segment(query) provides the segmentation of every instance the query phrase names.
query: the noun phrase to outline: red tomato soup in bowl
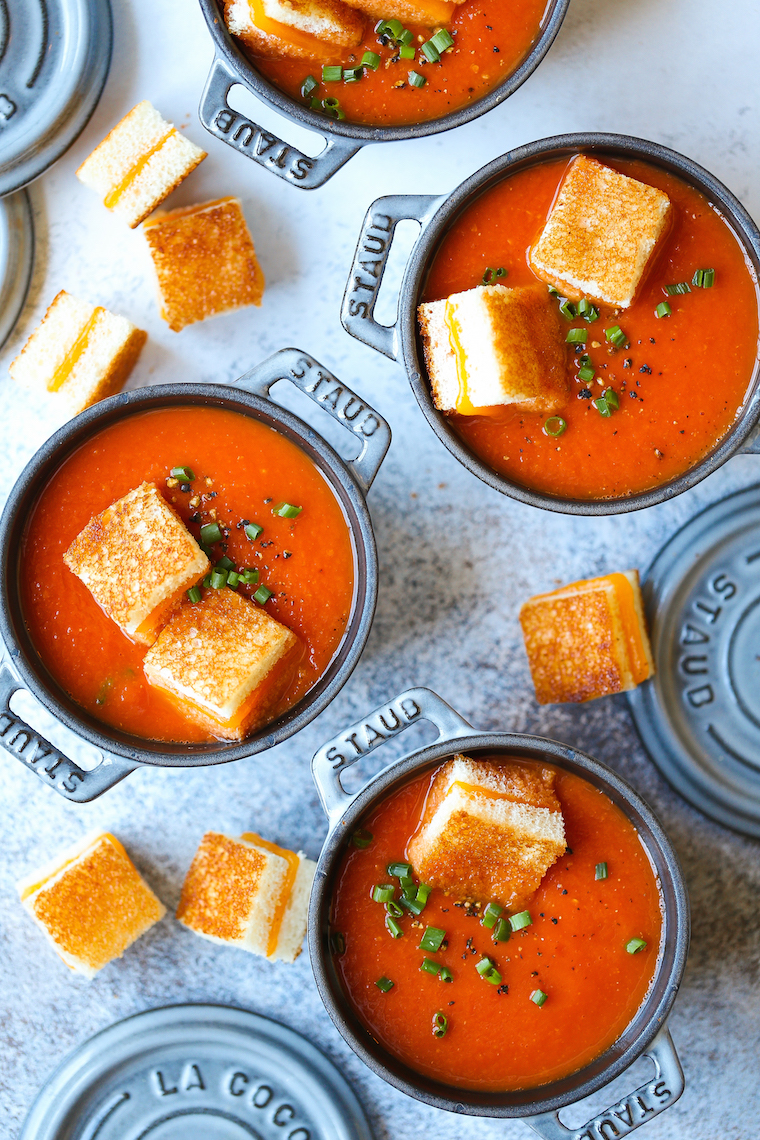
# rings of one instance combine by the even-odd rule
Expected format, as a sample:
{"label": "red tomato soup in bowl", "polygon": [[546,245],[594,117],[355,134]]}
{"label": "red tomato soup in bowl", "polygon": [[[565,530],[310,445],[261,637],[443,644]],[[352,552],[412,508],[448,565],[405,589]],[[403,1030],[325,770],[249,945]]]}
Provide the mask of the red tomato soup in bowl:
{"label": "red tomato soup in bowl", "polygon": [[[634,825],[605,793],[580,776],[542,762],[517,757],[508,763],[551,783],[564,821],[564,850],[541,876],[532,894],[480,897],[426,884],[412,865],[419,866],[421,828],[430,823],[430,802],[439,768],[414,777],[370,810],[337,867],[332,895],[331,940],[334,965],[348,1001],[371,1036],[412,1070],[447,1086],[492,1093],[537,1088],[576,1073],[604,1053],[626,1030],[647,998],[660,961],[664,928],[663,901],[653,866]],[[471,841],[472,859],[488,878],[492,871],[476,828]],[[498,772],[505,757],[480,757]],[[444,866],[439,851],[427,870]],[[523,845],[523,854],[530,862],[532,849]],[[449,830],[459,817],[449,814]]]}
{"label": "red tomato soup in bowl", "polygon": [[[623,307],[588,299],[581,290],[566,290],[555,281],[551,296],[560,318],[565,392],[548,413],[509,403],[484,409],[485,414],[462,414],[457,410],[444,410],[448,422],[467,447],[496,473],[537,492],[578,500],[618,498],[650,490],[677,478],[699,463],[733,427],[742,411],[758,360],[758,293],[756,277],[730,224],[702,193],[671,172],[639,158],[608,157],[595,151],[593,157],[603,166],[665,193],[670,201],[670,217],[647,262],[631,303]],[[531,257],[575,157],[539,161],[503,178],[464,209],[437,247],[421,300],[432,303],[488,282],[512,289],[547,288],[547,278],[534,272]]]}
{"label": "red tomato soup in bowl", "polygon": [[338,650],[351,614],[354,591],[354,557],[351,535],[342,508],[314,461],[281,433],[252,417],[222,408],[180,405],[133,413],[94,434],[66,458],[40,494],[27,524],[21,559],[20,582],[22,613],[34,647],[55,681],[88,713],[112,728],[153,741],[208,742],[225,737],[187,715],[182,703],[148,682],[143,666],[148,648],[131,637],[102,609],[86,584],[64,564],[64,555],[91,520],[143,484],[153,484],[169,508],[208,555],[208,573],[183,596],[174,615],[191,615],[232,587],[246,613],[259,608],[298,637],[298,649],[289,655],[287,676],[270,702],[266,719],[270,722],[300,701],[324,674]]}

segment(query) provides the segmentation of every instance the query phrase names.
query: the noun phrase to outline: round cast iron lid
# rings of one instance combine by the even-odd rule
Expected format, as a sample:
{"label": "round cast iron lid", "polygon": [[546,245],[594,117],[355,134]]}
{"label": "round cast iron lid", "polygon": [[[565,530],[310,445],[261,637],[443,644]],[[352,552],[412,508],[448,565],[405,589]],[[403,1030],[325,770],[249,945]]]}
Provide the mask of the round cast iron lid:
{"label": "round cast iron lid", "polygon": [[657,672],[654,677],[629,694],[629,703],[638,732],[658,768],[678,792],[706,815],[744,834],[760,837],[760,485],[724,498],[699,514],[671,538],[657,556],[647,574],[643,590]]}
{"label": "round cast iron lid", "polygon": [[373,1140],[359,1101],[341,1074],[313,1045],[290,1029],[261,1016],[231,1007],[198,1004],[169,1007],[144,1012],[103,1030],[71,1053],[43,1087],[27,1118],[18,1140],[304,1140]]}
{"label": "round cast iron lid", "polygon": [[64,153],[81,132],[97,104],[109,70],[112,46],[112,21],[109,0],[0,0],[0,197],[23,186],[43,172]]}
{"label": "round cast iron lid", "polygon": [[33,269],[34,241],[33,223],[29,199],[24,190],[0,200],[0,348],[4,344],[14,327],[25,301]]}

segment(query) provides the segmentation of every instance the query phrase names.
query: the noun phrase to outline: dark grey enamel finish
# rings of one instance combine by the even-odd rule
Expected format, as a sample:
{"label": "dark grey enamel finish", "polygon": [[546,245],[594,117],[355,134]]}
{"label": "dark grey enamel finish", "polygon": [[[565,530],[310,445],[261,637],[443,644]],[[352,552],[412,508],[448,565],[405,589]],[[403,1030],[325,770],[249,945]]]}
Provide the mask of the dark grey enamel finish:
{"label": "dark grey enamel finish", "polygon": [[[69,799],[84,803],[96,797],[140,764],[188,767],[228,762],[261,753],[293,735],[323,711],[353,671],[369,634],[377,597],[377,553],[365,496],[390,444],[390,430],[384,418],[305,352],[293,348],[281,350],[238,379],[234,385],[174,384],[141,389],[111,397],[75,417],[49,439],[29,462],[14,486],[0,521],[0,632],[9,659],[0,675],[0,746],[30,767],[41,779]],[[251,416],[272,427],[301,447],[321,471],[342,507],[354,539],[356,587],[352,612],[341,647],[322,678],[294,708],[240,743],[158,744],[108,729],[67,696],[50,675],[32,645],[23,620],[18,591],[19,562],[25,524],[39,494],[64,459],[85,440],[123,417],[156,408],[185,405],[220,407]],[[55,717],[101,751],[105,763],[87,772],[62,755],[9,708],[10,697],[19,687],[30,690]],[[303,421],[267,398],[271,386],[281,379],[290,381],[363,442],[358,459],[344,462],[323,438]]]}
{"label": "dark grey enamel finish", "polygon": [[116,1023],[87,1040],[68,1055],[42,1088],[25,1121],[18,1140],[251,1140],[372,1140],[372,1133],[359,1100],[337,1068],[307,1040],[286,1026],[254,1013],[221,1005],[187,1004],[150,1010]]}
{"label": "dark grey enamel finish", "polygon": [[[496,490],[527,504],[562,513],[599,516],[637,510],[660,503],[694,486],[737,452],[760,452],[760,440],[755,434],[760,418],[760,364],[755,367],[745,408],[730,432],[698,463],[684,474],[654,489],[629,496],[593,501],[572,499],[534,491],[497,474],[465,445],[444,416],[435,409],[424,370],[422,352],[417,332],[416,309],[424,289],[430,267],[442,239],[471,202],[507,176],[542,161],[571,157],[580,151],[600,157],[642,158],[675,174],[696,187],[727,218],[742,245],[756,276],[760,277],[760,230],[736,197],[711,174],[686,157],[656,143],[616,134],[582,133],[557,136],[533,142],[511,151],[482,168],[446,197],[392,195],[373,202],[365,217],[343,299],[341,319],[348,334],[403,364],[419,406],[438,438],[466,468]],[[397,221],[411,218],[420,222],[421,232],[407,264],[399,294],[397,322],[392,326],[379,325],[372,316]]]}
{"label": "dark grey enamel finish", "polygon": [[0,0],[0,197],[29,183],[55,162],[77,138],[95,109],[108,74],[112,49],[112,19],[109,0]]}
{"label": "dark grey enamel finish", "polygon": [[[518,89],[539,64],[549,49],[561,26],[571,0],[550,0],[540,34],[523,62],[493,90],[469,106],[440,118],[413,125],[396,127],[373,127],[329,119],[288,96],[263,77],[227,31],[217,0],[200,0],[200,5],[215,45],[216,55],[201,101],[199,115],[201,122],[213,135],[291,184],[304,189],[313,189],[322,185],[365,144],[418,138],[455,128],[491,110]],[[326,148],[314,158],[309,157],[228,106],[229,88],[239,82],[274,109],[326,139]]]}
{"label": "dark grey enamel finish", "polygon": [[[675,852],[656,818],[634,790],[614,772],[582,752],[546,738],[501,732],[479,733],[432,691],[414,687],[390,701],[325,744],[312,759],[312,773],[331,827],[318,864],[309,910],[309,947],[317,986],[327,1010],[342,1036],[373,1072],[408,1095],[440,1108],[469,1115],[522,1118],[546,1140],[585,1140],[614,1135],[623,1136],[673,1104],[684,1089],[683,1073],[665,1024],[684,972],[689,943],[690,921],[688,895]],[[330,907],[337,867],[350,836],[376,804],[412,778],[433,769],[458,752],[526,756],[541,759],[575,773],[601,789],[624,812],[638,830],[659,878],[665,911],[662,947],[656,975],[648,998],[620,1039],[593,1063],[572,1076],[537,1089],[502,1094],[475,1092],[446,1086],[415,1073],[384,1049],[362,1026],[344,992],[329,947]],[[436,742],[389,765],[353,796],[344,792],[339,779],[343,770],[412,724],[424,719],[436,725],[439,734]],[[656,1077],[578,1130],[567,1130],[556,1117],[560,1109],[602,1088],[644,1053],[652,1058]],[[607,1132],[601,1126],[612,1120]]]}
{"label": "dark grey enamel finish", "polygon": [[23,307],[31,280],[34,258],[34,232],[31,205],[26,191],[21,190],[0,200],[0,348],[5,343],[12,331]]}
{"label": "dark grey enamel finish", "polygon": [[647,572],[643,590],[657,672],[653,678],[627,695],[636,727],[654,762],[673,787],[698,809],[719,822],[745,834],[760,838],[760,549],[760,486],[755,486],[722,499],[693,518],[666,543]]}

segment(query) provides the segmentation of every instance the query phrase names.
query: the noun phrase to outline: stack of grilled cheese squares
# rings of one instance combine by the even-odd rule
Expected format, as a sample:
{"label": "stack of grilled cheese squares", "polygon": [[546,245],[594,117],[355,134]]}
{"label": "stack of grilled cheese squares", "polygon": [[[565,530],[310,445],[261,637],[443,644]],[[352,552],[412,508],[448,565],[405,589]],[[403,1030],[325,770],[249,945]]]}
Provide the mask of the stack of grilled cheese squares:
{"label": "stack of grilled cheese squares", "polygon": [[241,40],[253,54],[267,58],[329,59],[343,50],[358,45],[363,36],[364,20],[355,10],[342,0],[225,0],[224,8],[225,20],[229,31]]}
{"label": "stack of grilled cheese squares", "polygon": [[645,621],[638,570],[629,570],[571,584],[549,593],[533,597],[523,605],[519,616],[538,703],[582,702],[606,695],[630,690],[654,674],[655,668]]}
{"label": "stack of grilled cheese squares", "polygon": [[176,917],[184,925],[197,934],[214,942],[232,945],[272,960],[293,962],[300,953],[306,929],[309,894],[317,864],[302,855],[277,846],[252,833],[245,833],[238,840],[217,832],[208,832],[203,838],[186,876]]}
{"label": "stack of grilled cheese squares", "polygon": [[667,230],[673,214],[670,200],[664,192],[610,168],[582,154],[571,163],[545,225],[529,256],[531,268],[543,280],[571,299],[583,297],[621,309],[630,306],[657,245]]}
{"label": "stack of grilled cheese squares", "polygon": [[548,869],[566,850],[564,822],[560,803],[554,791],[554,770],[536,763],[509,759],[499,763],[457,755],[437,772],[427,798],[423,819],[406,852],[419,879],[454,896],[457,900],[496,901],[509,908],[523,906],[536,891]]}
{"label": "stack of grilled cheese squares", "polygon": [[205,152],[188,140],[147,101],[143,100],[125,116],[77,170],[77,178],[101,195],[107,208],[121,216],[134,229],[192,172],[206,156]]}
{"label": "stack of grilled cheese squares", "polygon": [[509,405],[525,410],[551,413],[566,400],[568,390],[565,337],[557,307],[541,286],[511,288],[495,283],[451,295],[446,299],[421,304],[418,308],[418,318],[428,376],[435,404],[440,411],[467,415],[480,414]]}
{"label": "stack of grilled cheese squares", "polygon": [[14,380],[39,393],[50,394],[65,405],[68,413],[75,414],[120,390],[133,368],[148,336],[125,318],[61,290],[48,308],[43,319],[8,369]]}
{"label": "stack of grilled cheese squares", "polygon": [[90,836],[46,866],[28,876],[17,885],[23,905],[61,958],[71,969],[90,979],[114,958],[120,957],[129,946],[163,917],[165,908],[139,874],[120,842],[112,834],[100,832]]}

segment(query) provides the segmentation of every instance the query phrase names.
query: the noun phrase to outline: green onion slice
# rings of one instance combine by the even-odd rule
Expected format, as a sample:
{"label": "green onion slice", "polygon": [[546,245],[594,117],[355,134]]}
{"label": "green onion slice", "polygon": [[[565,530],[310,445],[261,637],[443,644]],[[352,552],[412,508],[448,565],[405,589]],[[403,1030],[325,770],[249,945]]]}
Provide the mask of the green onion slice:
{"label": "green onion slice", "polygon": [[381,60],[379,54],[369,50],[364,52],[361,62],[361,67],[375,70],[379,67]]}
{"label": "green onion slice", "polygon": [[569,322],[577,318],[577,311],[575,305],[567,299],[563,299],[558,307],[560,312]]}
{"label": "green onion slice", "polygon": [[508,275],[508,271],[503,267],[493,268],[487,267],[483,275],[482,282],[483,285],[489,285],[495,283],[498,279],[506,277]]}
{"label": "green onion slice", "polygon": [[427,884],[421,883],[417,889],[415,902],[422,908],[424,908],[433,889]]}
{"label": "green onion slice", "polygon": [[437,50],[441,54],[451,49],[454,45],[454,40],[450,33],[444,28],[437,31],[431,38],[430,42]]}
{"label": "green onion slice", "polygon": [[513,931],[518,931],[532,925],[532,919],[530,913],[526,910],[509,917],[510,924]]}
{"label": "green onion slice", "polygon": [[210,546],[220,541],[223,537],[220,525],[216,522],[201,525],[200,532],[201,542],[205,545]]}
{"label": "green onion slice", "polygon": [[439,1011],[433,1015],[432,1022],[432,1034],[437,1038],[443,1038],[447,1032],[448,1024],[448,1019]]}
{"label": "green onion slice", "polygon": [[434,953],[439,951],[446,935],[445,930],[433,927],[426,927],[418,948],[428,952]]}
{"label": "green onion slice", "polygon": [[425,958],[422,962],[420,968],[422,971],[432,975],[438,976],[441,966],[439,963],[429,958]]}
{"label": "green onion slice", "polygon": [[410,897],[415,897],[416,895],[417,888],[413,878],[411,876],[411,866],[409,874],[403,874],[399,876],[400,885],[404,893],[410,895]]}
{"label": "green onion slice", "polygon": [[603,391],[602,395],[611,409],[615,410],[619,410],[619,398],[617,393],[613,388],[608,388]]}
{"label": "green onion slice", "polygon": [[407,61],[415,59],[415,47],[411,44],[401,44],[399,51],[400,58]]}
{"label": "green onion slice", "polygon": [[586,383],[593,380],[595,376],[595,370],[592,366],[583,365],[579,370],[578,377],[582,382]]}
{"label": "green onion slice", "polygon": [[276,516],[291,519],[298,518],[304,507],[294,505],[284,501],[281,501],[271,508],[272,514]]}
{"label": "green onion slice", "polygon": [[256,523],[247,523],[244,527],[244,533],[251,541],[255,541],[263,532],[263,527]]}
{"label": "green onion slice", "polygon": [[380,991],[387,994],[394,986],[394,982],[385,976],[383,976],[376,981],[375,984]]}
{"label": "green onion slice", "polygon": [[615,348],[623,348],[628,342],[627,337],[618,324],[604,330],[606,338]]}
{"label": "green onion slice", "polygon": [[443,982],[448,983],[453,982],[453,974],[451,970],[445,966],[441,966],[439,973],[439,979]]}
{"label": "green onion slice", "polygon": [[385,922],[386,928],[393,938],[397,939],[403,936],[403,930],[392,915],[386,915]]}
{"label": "green onion slice", "polygon": [[598,881],[608,879],[608,865],[606,862],[602,862],[595,865],[595,880]]}
{"label": "green onion slice", "polygon": [[655,309],[655,316],[659,319],[666,317],[672,314],[671,306],[667,302],[663,301],[658,304]]}
{"label": "green onion slice", "polygon": [[548,995],[540,989],[536,989],[530,993],[530,1000],[536,1004],[540,1009],[546,1001]]}
{"label": "green onion slice", "polygon": [[323,100],[322,109],[328,116],[337,120],[345,119],[345,112],[341,109],[340,104],[338,99],[334,97],[327,97]]}
{"label": "green onion slice", "polygon": [[512,930],[511,925],[508,919],[499,918],[494,930],[493,937],[494,941],[499,942],[507,942],[511,936]]}
{"label": "green onion slice", "polygon": [[609,417],[612,413],[612,408],[606,399],[602,396],[594,400],[594,404],[599,412],[604,417]]}
{"label": "green onion slice", "polygon": [[715,278],[715,269],[699,269],[695,271],[692,280],[692,285],[696,287],[709,288],[713,286]]}
{"label": "green onion slice", "polygon": [[579,328],[575,328],[568,330],[566,337],[566,343],[573,344],[585,344],[587,339],[587,330]]}
{"label": "green onion slice", "polygon": [[236,589],[241,579],[241,575],[237,572],[233,570],[228,572],[227,579],[227,586],[232,589]]}
{"label": "green onion slice", "polygon": [[179,466],[171,469],[171,476],[185,482],[192,482],[195,478],[193,471],[188,466]]}
{"label": "green onion slice", "polygon": [[385,26],[386,33],[391,35],[396,41],[402,35],[405,30],[402,23],[396,18],[386,21]]}
{"label": "green onion slice", "polygon": [[426,82],[426,78],[422,75],[415,71],[408,72],[409,83],[416,88],[420,88],[424,86]]}
{"label": "green onion slice", "polygon": [[194,604],[200,602],[202,596],[201,591],[197,585],[188,589],[187,593],[187,597],[190,602]]}
{"label": "green onion slice", "polygon": [[262,585],[255,592],[253,596],[256,601],[261,605],[264,605],[273,595],[273,591],[269,590],[267,587]]}
{"label": "green onion slice", "polygon": [[373,901],[380,903],[385,903],[394,899],[395,887],[390,884],[378,884],[373,887],[372,894]]}
{"label": "green onion slice", "polygon": [[300,93],[303,98],[310,98],[313,91],[318,87],[318,83],[310,73],[304,80],[301,86]]}
{"label": "green onion slice", "polygon": [[678,295],[684,295],[692,292],[689,283],[684,281],[684,282],[670,284],[665,286],[665,291],[669,296]]}
{"label": "green onion slice", "polygon": [[399,900],[401,905],[416,916],[421,915],[424,909],[424,904],[419,904],[415,898],[410,898],[405,895]]}
{"label": "green onion slice", "polygon": [[644,949],[647,945],[646,941],[638,937],[635,937],[626,944],[626,951],[630,954],[634,954]]}
{"label": "green onion slice", "polygon": [[435,63],[440,61],[440,53],[433,40],[431,39],[422,44],[421,49],[422,53],[428,61],[428,62]]}
{"label": "green onion slice", "polygon": [[402,46],[409,46],[413,44],[414,36],[410,30],[404,29],[400,35],[397,38],[398,43]]}
{"label": "green onion slice", "polygon": [[494,967],[484,975],[484,980],[490,984],[496,986],[500,985],[502,981],[502,977],[499,971]]}
{"label": "green onion slice", "polygon": [[373,834],[370,831],[360,828],[355,830],[352,836],[352,841],[354,846],[359,849],[366,849],[372,842],[374,838]]}
{"label": "green onion slice", "polygon": [[388,874],[396,878],[411,878],[412,870],[411,864],[407,863],[396,862],[388,865],[387,870]]}
{"label": "green onion slice", "polygon": [[343,69],[343,81],[346,83],[358,82],[363,76],[363,71],[361,67]]}
{"label": "green onion slice", "polygon": [[497,903],[489,902],[483,911],[483,915],[481,920],[481,924],[488,929],[492,929],[495,925],[504,908]]}
{"label": "green onion slice", "polygon": [[599,310],[584,297],[580,301],[577,307],[578,315],[584,318],[589,323],[596,321],[599,316]]}
{"label": "green onion slice", "polygon": [[234,569],[235,564],[228,556],[224,556],[217,561],[215,568],[228,571]]}
{"label": "green onion slice", "polygon": [[493,961],[488,957],[483,957],[476,965],[476,970],[481,976],[485,976],[490,971],[495,968]]}
{"label": "green onion slice", "polygon": [[209,573],[204,577],[202,581],[202,585],[206,588],[211,588],[211,574]]}
{"label": "green onion slice", "polygon": [[244,585],[250,586],[254,586],[258,584],[260,575],[258,569],[252,568],[246,568],[241,575],[241,579]]}
{"label": "green onion slice", "polygon": [[322,83],[341,81],[343,68],[340,66],[334,65],[324,65],[322,69]]}
{"label": "green onion slice", "polygon": [[386,912],[393,918],[399,918],[403,916],[404,912],[402,907],[398,905],[395,901],[390,900],[385,903]]}
{"label": "green onion slice", "polygon": [[220,589],[226,585],[227,579],[227,571],[222,569],[215,569],[211,572],[211,586],[215,589]]}
{"label": "green onion slice", "polygon": [[543,425],[543,429],[546,434],[553,437],[557,437],[563,434],[567,428],[567,423],[561,416],[552,416],[547,419]]}

